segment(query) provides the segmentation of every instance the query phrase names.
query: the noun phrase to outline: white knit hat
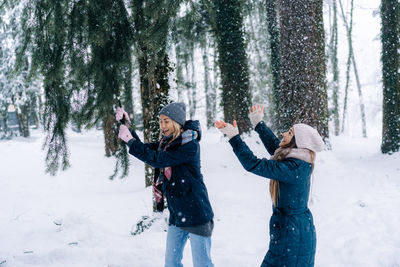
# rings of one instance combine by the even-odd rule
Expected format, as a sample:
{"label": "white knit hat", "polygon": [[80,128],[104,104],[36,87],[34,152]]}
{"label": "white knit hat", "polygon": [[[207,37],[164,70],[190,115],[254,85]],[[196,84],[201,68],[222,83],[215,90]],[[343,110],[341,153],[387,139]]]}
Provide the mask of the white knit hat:
{"label": "white knit hat", "polygon": [[319,152],[323,150],[325,146],[324,142],[316,129],[306,124],[300,123],[301,124],[296,124],[292,127],[294,127],[294,133],[295,137],[296,145],[299,148],[305,148],[311,150],[315,152]]}

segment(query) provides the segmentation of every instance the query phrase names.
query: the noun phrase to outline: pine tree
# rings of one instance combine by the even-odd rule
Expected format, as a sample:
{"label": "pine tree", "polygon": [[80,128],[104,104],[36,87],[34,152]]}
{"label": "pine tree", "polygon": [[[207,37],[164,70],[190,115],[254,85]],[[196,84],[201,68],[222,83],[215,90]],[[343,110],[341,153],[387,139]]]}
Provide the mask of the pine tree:
{"label": "pine tree", "polygon": [[337,5],[336,0],[332,0],[333,8],[333,22],[331,28],[331,32],[329,48],[329,58],[331,66],[332,75],[333,75],[330,85],[332,92],[332,97],[333,105],[332,112],[334,123],[334,133],[337,137],[340,131],[339,110],[339,102],[338,104],[339,96],[339,76],[338,59],[337,55],[338,45],[338,35],[337,12]]}
{"label": "pine tree", "polygon": [[[70,108],[69,101],[71,94],[65,83],[66,66],[64,59],[66,53],[65,46],[67,37],[64,25],[68,7],[65,1],[50,2],[43,0],[39,0],[34,2],[27,2],[23,19],[23,26],[27,34],[24,45],[27,46],[32,37],[35,44],[32,48],[32,55],[33,67],[39,69],[44,78],[43,85],[45,93],[44,114],[43,116],[44,128],[47,134],[45,145],[48,149],[46,157],[46,171],[53,175],[58,169],[61,161],[63,171],[69,167],[69,153],[65,131],[69,120]],[[29,20],[34,20],[36,24],[28,26]],[[23,49],[20,55],[23,55],[24,51]]]}
{"label": "pine tree", "polygon": [[25,34],[23,45],[19,53],[20,59],[28,49],[32,51],[32,72],[39,71],[44,77],[45,100],[44,127],[48,134],[45,145],[48,149],[46,160],[47,171],[54,175],[58,169],[61,160],[63,169],[67,168],[69,164],[65,130],[71,118],[80,126],[91,128],[101,120],[104,129],[106,156],[115,155],[117,159],[117,166],[116,171],[122,166],[122,177],[127,176],[128,162],[126,147],[121,143],[117,143],[116,133],[117,129],[114,117],[115,109],[118,103],[118,98],[123,91],[124,79],[131,79],[122,73],[130,66],[130,50],[132,39],[131,27],[123,0],[107,1],[81,0],[77,2],[40,0],[32,2],[26,2],[22,23]]}
{"label": "pine tree", "polygon": [[[17,1],[4,4],[0,12],[0,18],[6,14],[7,18],[7,22],[0,19],[0,24],[2,24],[0,31],[0,42],[1,46],[0,53],[0,81],[1,93],[0,100],[2,108],[3,128],[4,137],[10,138],[14,133],[8,128],[7,123],[8,114],[7,109],[12,104],[15,109],[16,116],[18,122],[20,135],[26,137],[30,137],[30,125],[31,119],[36,119],[38,110],[36,103],[38,99],[40,88],[40,78],[29,73],[30,65],[28,56],[21,57],[20,63],[16,65],[15,54],[22,37],[22,30],[20,26],[20,20],[22,10],[22,6]],[[35,124],[38,125],[37,119]],[[3,15],[1,11],[5,12]]]}
{"label": "pine tree", "polygon": [[279,2],[281,50],[281,89],[279,105],[280,109],[279,119],[279,127],[280,131],[286,131],[295,123],[301,122],[314,126],[325,139],[329,137],[328,130],[328,120],[327,95],[325,77],[325,53],[324,34],[322,10],[322,0],[315,1],[309,0],[302,0],[296,1],[284,0]]}
{"label": "pine tree", "polygon": [[400,147],[400,79],[398,71],[399,67],[399,51],[400,47],[399,40],[399,31],[400,7],[397,0],[382,0],[381,5],[381,32],[382,52],[381,56],[382,64],[383,96],[383,114],[382,137],[381,152],[390,154],[394,152],[399,151]]}
{"label": "pine tree", "polygon": [[216,26],[215,30],[217,39],[219,56],[218,61],[221,74],[222,96],[222,104],[224,111],[224,121],[231,122],[236,119],[241,132],[248,132],[250,128],[250,121],[248,117],[248,111],[251,105],[251,95],[249,85],[249,74],[245,43],[243,37],[243,22],[241,1],[237,0],[232,1],[220,0],[215,0]]}
{"label": "pine tree", "polygon": [[[170,86],[168,82],[169,74],[172,70],[167,52],[167,37],[171,17],[175,16],[179,5],[179,1],[169,1],[165,0],[161,1],[145,0],[132,0],[131,5],[135,30],[135,51],[137,59],[139,63],[140,87],[143,116],[143,130],[145,142],[153,142],[159,140],[159,112],[163,106],[168,103],[168,99]],[[146,186],[151,186],[153,181],[153,169],[147,165],[145,167],[145,174]]]}

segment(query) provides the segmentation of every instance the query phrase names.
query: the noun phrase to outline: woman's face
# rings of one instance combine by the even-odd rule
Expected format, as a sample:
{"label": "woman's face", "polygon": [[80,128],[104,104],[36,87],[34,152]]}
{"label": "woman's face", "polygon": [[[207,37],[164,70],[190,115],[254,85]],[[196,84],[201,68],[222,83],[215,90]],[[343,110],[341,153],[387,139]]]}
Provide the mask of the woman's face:
{"label": "woman's face", "polygon": [[286,132],[282,133],[283,138],[282,139],[279,145],[281,147],[290,143],[294,135],[294,129],[293,127],[291,128]]}
{"label": "woman's face", "polygon": [[161,114],[160,117],[160,126],[162,133],[163,131],[164,136],[170,136],[174,131],[174,126],[172,121],[169,117],[164,115],[165,114]]}

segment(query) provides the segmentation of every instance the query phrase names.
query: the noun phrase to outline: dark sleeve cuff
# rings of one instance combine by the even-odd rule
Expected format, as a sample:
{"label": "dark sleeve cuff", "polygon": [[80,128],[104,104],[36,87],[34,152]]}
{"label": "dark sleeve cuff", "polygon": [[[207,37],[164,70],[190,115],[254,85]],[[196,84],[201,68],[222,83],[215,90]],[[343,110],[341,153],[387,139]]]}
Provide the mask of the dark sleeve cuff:
{"label": "dark sleeve cuff", "polygon": [[137,139],[133,138],[129,140],[127,144],[128,148],[129,147],[133,144],[132,143]]}
{"label": "dark sleeve cuff", "polygon": [[239,134],[235,136],[230,139],[229,142],[235,151],[235,148],[239,147],[241,143],[242,142],[243,142]]}
{"label": "dark sleeve cuff", "polygon": [[140,140],[140,139],[134,130],[130,129],[130,132],[134,139]]}
{"label": "dark sleeve cuff", "polygon": [[257,124],[254,128],[254,130],[258,132],[258,129],[259,131],[262,126],[261,125],[266,123],[263,121],[261,121],[258,123]]}

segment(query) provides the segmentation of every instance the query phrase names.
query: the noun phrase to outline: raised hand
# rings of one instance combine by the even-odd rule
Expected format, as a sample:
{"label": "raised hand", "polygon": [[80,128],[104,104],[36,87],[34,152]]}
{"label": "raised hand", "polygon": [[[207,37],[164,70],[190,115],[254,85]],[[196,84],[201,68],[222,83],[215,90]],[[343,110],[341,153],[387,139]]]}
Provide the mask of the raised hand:
{"label": "raised hand", "polygon": [[262,107],[258,104],[251,107],[249,115],[250,120],[254,128],[255,128],[258,123],[263,120],[263,111],[264,107]]}
{"label": "raised hand", "polygon": [[216,121],[214,125],[220,132],[224,134],[230,139],[235,136],[239,134],[239,130],[238,129],[236,120],[233,121],[233,125],[225,122],[221,120],[217,121]]}
{"label": "raised hand", "polygon": [[117,107],[117,111],[115,116],[117,121],[119,121],[123,119],[124,117],[125,121],[129,122],[130,120],[129,121],[129,116],[127,112],[121,107]]}
{"label": "raised hand", "polygon": [[133,137],[128,128],[128,127],[122,124],[121,126],[120,124],[119,130],[118,137],[123,140],[123,141],[127,143],[132,139],[133,139]]}

